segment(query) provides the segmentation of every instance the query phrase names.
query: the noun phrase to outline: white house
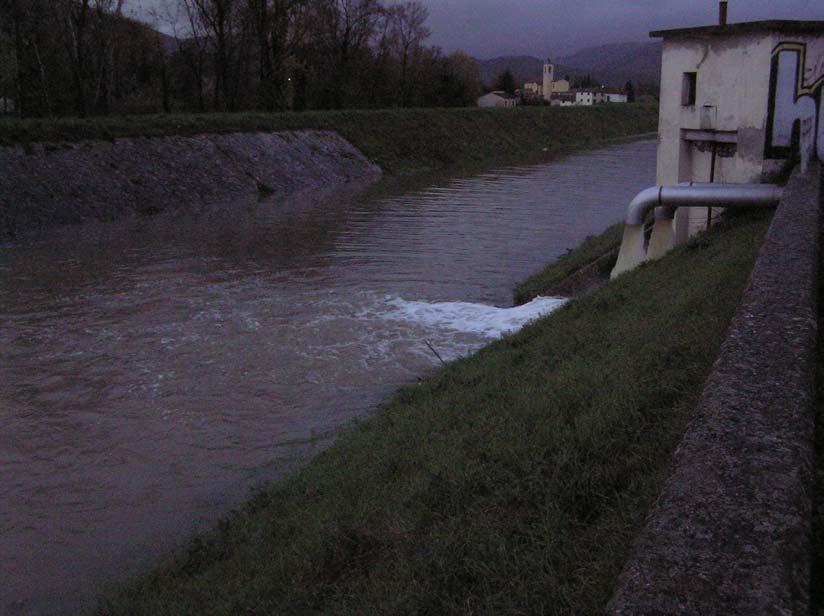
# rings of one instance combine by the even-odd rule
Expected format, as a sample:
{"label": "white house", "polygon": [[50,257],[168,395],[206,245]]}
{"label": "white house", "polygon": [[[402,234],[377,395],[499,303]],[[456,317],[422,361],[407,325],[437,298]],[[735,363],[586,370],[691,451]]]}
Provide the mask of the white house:
{"label": "white house", "polygon": [[536,82],[528,82],[523,85],[523,90],[526,94],[531,95],[537,97],[541,97],[543,93],[543,85]]}
{"label": "white house", "polygon": [[[652,32],[651,36],[663,39],[657,179],[661,185],[690,181],[739,183],[758,182],[777,173],[784,167],[794,147],[811,153],[817,145],[819,157],[824,161],[824,122],[821,118],[821,91],[824,80],[824,21],[760,21],[743,23]],[[675,225],[676,242],[706,227],[707,211],[693,208],[678,211]]]}
{"label": "white house", "polygon": [[627,94],[621,90],[613,89],[607,89],[604,93],[604,102],[613,103],[627,103],[628,101]]}
{"label": "white house", "polygon": [[514,108],[520,104],[520,98],[502,91],[494,91],[482,96],[477,99],[477,106],[484,108]]}
{"label": "white house", "polygon": [[553,94],[552,103],[553,106],[574,106],[576,103],[576,96],[574,92],[562,92]]}
{"label": "white house", "polygon": [[575,90],[571,91],[575,94],[575,104],[581,106],[590,106],[596,103],[596,93],[592,90],[580,89],[582,90]]}
{"label": "white house", "polygon": [[[824,162],[824,21],[799,21],[777,20],[728,24],[723,22],[718,25],[651,32],[651,36],[663,40],[657,168],[657,184],[665,186],[688,182],[761,183],[781,176],[796,157],[807,160],[817,157]],[[645,258],[658,258],[674,244],[705,228],[715,211],[704,208],[678,208],[673,221],[664,216],[656,221]],[[627,236],[619,258],[622,272],[631,267],[637,258]]]}

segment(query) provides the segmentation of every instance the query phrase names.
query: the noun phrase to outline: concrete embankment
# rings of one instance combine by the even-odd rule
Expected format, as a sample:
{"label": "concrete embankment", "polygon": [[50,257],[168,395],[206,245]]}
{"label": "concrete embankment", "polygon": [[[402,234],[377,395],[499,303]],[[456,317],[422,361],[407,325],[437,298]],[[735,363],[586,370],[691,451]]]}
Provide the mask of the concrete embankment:
{"label": "concrete embankment", "polygon": [[107,221],[131,215],[152,215],[166,210],[195,208],[214,203],[247,202],[261,196],[284,196],[305,190],[333,189],[353,182],[364,183],[379,179],[382,171],[345,139],[331,131],[304,130],[269,133],[206,134],[194,136],[138,137],[104,141],[89,141],[19,145],[0,148],[0,240],[25,232],[63,224],[74,224],[92,220]]}
{"label": "concrete embankment", "polygon": [[674,457],[672,471],[645,528],[636,543],[608,612],[613,615],[682,614],[809,614],[815,412],[814,408],[817,325],[817,290],[821,188],[821,171],[818,165],[811,173],[793,175],[762,247],[747,290],[732,321],[718,359],[705,386],[695,417]]}

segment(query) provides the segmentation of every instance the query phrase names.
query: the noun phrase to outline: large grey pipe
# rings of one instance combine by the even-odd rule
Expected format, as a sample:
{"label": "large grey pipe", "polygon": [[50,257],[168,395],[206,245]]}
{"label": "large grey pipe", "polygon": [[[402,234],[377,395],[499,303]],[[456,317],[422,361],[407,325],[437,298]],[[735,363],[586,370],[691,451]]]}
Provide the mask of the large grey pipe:
{"label": "large grey pipe", "polygon": [[642,225],[648,213],[654,208],[664,208],[656,218],[670,218],[677,207],[714,207],[725,208],[748,207],[777,207],[784,189],[770,184],[703,184],[693,183],[673,186],[658,186],[646,189],[638,194],[630,204],[625,222],[628,225]]}
{"label": "large grey pipe", "polygon": [[[617,261],[612,273],[612,279],[636,267],[647,259],[661,257],[672,247],[674,240],[672,220],[678,207],[712,207],[727,208],[750,207],[775,207],[779,204],[783,191],[779,186],[764,184],[682,184],[675,186],[660,186],[647,189],[638,194],[629,206],[623,238]],[[648,248],[645,241],[644,228],[645,217],[655,208],[655,226]]]}

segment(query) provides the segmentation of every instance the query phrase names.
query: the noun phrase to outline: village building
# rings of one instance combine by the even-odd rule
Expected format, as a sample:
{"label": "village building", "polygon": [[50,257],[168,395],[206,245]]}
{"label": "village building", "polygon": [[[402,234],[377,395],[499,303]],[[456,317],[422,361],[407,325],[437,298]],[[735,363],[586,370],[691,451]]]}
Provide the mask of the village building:
{"label": "village building", "polygon": [[573,92],[575,96],[575,104],[581,106],[590,106],[598,102],[596,99],[597,93],[592,90],[575,90],[571,92]]}
{"label": "village building", "polygon": [[570,91],[553,94],[551,105],[555,106],[574,106],[576,103],[576,96],[574,92]]}
{"label": "village building", "polygon": [[477,106],[483,108],[513,108],[518,106],[521,102],[520,98],[515,95],[509,94],[503,91],[494,91],[477,98]]}
{"label": "village building", "polygon": [[[521,90],[522,98],[526,101],[532,101],[545,100],[543,94],[544,91],[542,83],[534,82],[526,82]],[[550,101],[554,100],[556,95],[560,93],[569,92],[570,88],[570,84],[568,80],[563,79],[561,80],[553,80],[551,84],[551,97]]]}

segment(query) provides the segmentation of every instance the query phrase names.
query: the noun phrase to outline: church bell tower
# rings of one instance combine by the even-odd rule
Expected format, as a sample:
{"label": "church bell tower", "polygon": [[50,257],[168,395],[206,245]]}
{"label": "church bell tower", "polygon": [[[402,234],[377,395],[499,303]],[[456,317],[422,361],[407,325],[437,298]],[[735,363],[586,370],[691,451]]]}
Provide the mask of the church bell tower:
{"label": "church bell tower", "polygon": [[547,102],[551,101],[552,91],[552,87],[554,80],[554,66],[550,59],[547,59],[544,64],[543,75],[543,99]]}

